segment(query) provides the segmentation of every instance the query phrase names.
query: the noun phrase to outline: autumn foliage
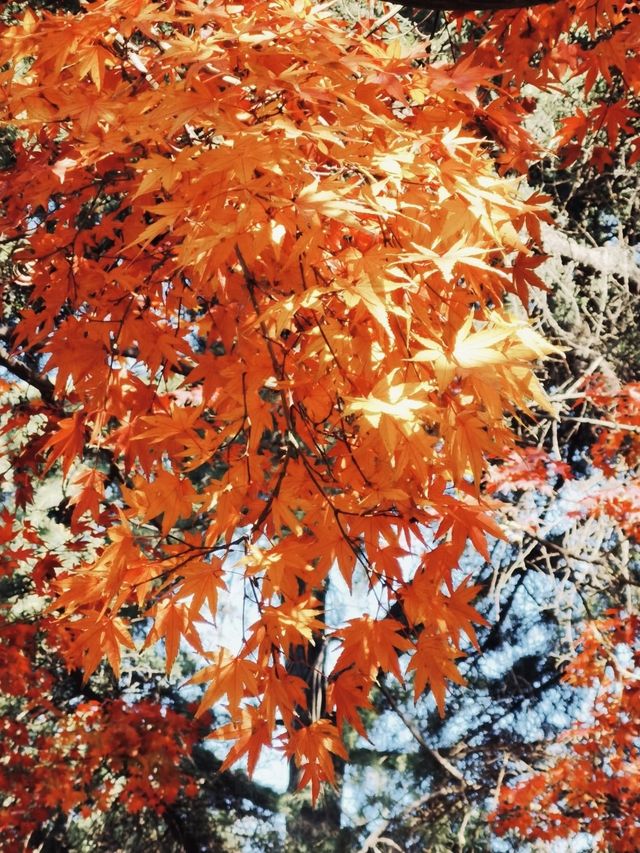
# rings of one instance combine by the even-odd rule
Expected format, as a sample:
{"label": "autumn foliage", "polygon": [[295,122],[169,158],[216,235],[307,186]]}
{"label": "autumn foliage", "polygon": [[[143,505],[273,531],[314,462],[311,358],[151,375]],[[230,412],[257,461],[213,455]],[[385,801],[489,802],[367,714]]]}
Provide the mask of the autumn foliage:
{"label": "autumn foliage", "polygon": [[0,818],[4,850],[23,850],[21,842],[59,812],[89,816],[94,809],[106,811],[118,804],[133,814],[145,808],[161,815],[180,795],[193,796],[199,791],[196,781],[182,767],[203,731],[194,720],[148,700],[130,703],[121,699],[104,701],[90,700],[63,710],[51,699],[45,698],[55,687],[54,675],[35,663],[36,630],[32,624],[3,624],[0,657],[3,667],[2,692],[13,700],[0,719],[3,749],[3,762],[0,768],[0,788],[7,796]]}
{"label": "autumn foliage", "polygon": [[[626,852],[636,850],[640,844],[640,796],[638,770],[640,763],[637,734],[640,723],[640,704],[638,668],[640,630],[636,618],[622,619],[614,613],[609,618],[592,622],[581,639],[581,650],[567,667],[564,677],[566,683],[585,692],[586,717],[563,735],[561,749],[542,771],[527,777],[511,788],[503,789],[496,820],[499,832],[517,829],[520,837],[531,840],[549,841],[568,837],[579,832],[590,833],[598,849]],[[591,695],[595,691],[595,702]]]}
{"label": "autumn foliage", "polygon": [[[184,772],[195,744],[206,733],[209,720],[198,722],[148,697],[110,699],[90,694],[80,703],[73,688],[74,674],[68,674],[64,659],[71,638],[64,625],[42,616],[38,619],[3,613],[0,619],[0,692],[3,698],[0,720],[2,759],[0,766],[0,788],[5,798],[0,816],[3,850],[23,850],[23,841],[58,813],[88,815],[96,808],[105,811],[118,804],[133,814],[145,809],[161,814],[182,794],[188,798],[199,790],[193,775]],[[18,576],[24,563],[32,563],[32,580],[38,588],[57,563],[51,556],[37,559],[38,536],[26,521],[19,532],[4,513],[0,530],[2,579]]]}
{"label": "autumn foliage", "polygon": [[[512,457],[517,443],[508,418],[551,410],[533,371],[554,350],[512,306],[541,284],[536,273],[546,200],[531,193],[518,175],[538,153],[521,125],[528,108],[519,93],[524,82],[542,85],[585,72],[587,89],[623,65],[637,85],[636,23],[606,3],[575,3],[571,21],[588,34],[584,52],[564,38],[569,4],[496,14],[458,63],[433,65],[375,34],[368,36],[306,2],[151,3],[140,0],[100,0],[71,15],[23,9],[2,34],[2,118],[16,130],[10,167],[2,174],[0,233],[11,250],[12,276],[5,282],[6,453],[14,469],[15,517],[24,530],[39,479],[60,469],[67,491],[68,557],[48,564],[34,536],[35,582],[64,638],[63,659],[89,676],[105,658],[118,677],[123,649],[136,652],[131,620],[146,620],[146,649],[163,640],[168,673],[183,642],[206,661],[193,682],[206,685],[200,713],[222,702],[229,720],[213,734],[232,743],[224,766],[245,755],[252,770],[264,745],[277,745],[299,767],[301,784],[332,782],[345,724],[364,732],[360,715],[381,672],[401,678],[413,671],[416,695],[429,688],[444,713],[446,682],[461,680],[456,664],[481,621],[472,604],[478,588],[457,570],[468,542],[487,559],[487,536],[502,536],[483,486],[491,466]],[[146,743],[142,721],[157,718],[158,707],[83,708],[89,753],[94,720],[137,741],[142,756],[172,756],[194,733],[185,720],[165,720],[163,743]],[[558,141],[567,163],[594,133],[590,163],[607,163],[599,132],[610,147],[638,116],[623,94],[616,103],[564,120]],[[209,646],[201,622],[212,619],[230,575],[243,575],[251,614],[239,651]],[[377,608],[344,623],[324,608],[327,579],[337,570],[348,587],[356,570],[367,577]],[[74,734],[57,737],[50,762],[66,761]],[[120,798],[137,805],[135,768]],[[325,663],[320,654],[328,641],[333,651]],[[70,804],[82,804],[81,781]]]}

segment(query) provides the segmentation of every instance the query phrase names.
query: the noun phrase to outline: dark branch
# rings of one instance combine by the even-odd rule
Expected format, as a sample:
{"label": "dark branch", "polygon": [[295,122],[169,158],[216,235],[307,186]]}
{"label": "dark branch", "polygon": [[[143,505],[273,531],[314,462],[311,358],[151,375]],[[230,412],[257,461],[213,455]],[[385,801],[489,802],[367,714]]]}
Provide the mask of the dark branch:
{"label": "dark branch", "polygon": [[12,358],[0,349],[0,366],[38,391],[44,401],[53,407],[60,408],[60,402],[56,400],[53,385],[46,377],[39,376],[23,364]]}

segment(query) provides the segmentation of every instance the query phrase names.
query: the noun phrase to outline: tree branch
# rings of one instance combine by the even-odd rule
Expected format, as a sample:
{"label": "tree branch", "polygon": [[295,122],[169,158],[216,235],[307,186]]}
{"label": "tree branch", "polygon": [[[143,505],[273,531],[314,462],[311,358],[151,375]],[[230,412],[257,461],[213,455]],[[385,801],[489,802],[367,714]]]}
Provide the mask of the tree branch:
{"label": "tree branch", "polygon": [[561,420],[593,425],[614,431],[623,431],[640,434],[640,425],[629,424],[597,418],[585,417],[576,417],[561,415]]}
{"label": "tree branch", "polygon": [[54,388],[53,384],[46,378],[37,375],[23,364],[10,357],[3,349],[0,349],[0,366],[38,391],[45,402],[58,409],[62,408],[60,402],[55,399]]}
{"label": "tree branch", "polygon": [[424,751],[428,753],[447,773],[458,781],[462,786],[466,786],[466,781],[461,771],[453,765],[436,749],[430,746],[422,736],[419,730],[403,711],[398,704],[380,676],[378,679],[378,684],[379,688],[395,712],[406,727],[409,732]]}
{"label": "tree branch", "polygon": [[635,259],[635,252],[633,248],[621,245],[589,246],[583,244],[556,229],[543,225],[542,230],[542,239],[544,251],[549,255],[567,258],[592,269],[602,275],[615,275],[640,286],[640,269]]}
{"label": "tree branch", "polygon": [[[368,853],[379,849],[378,842],[386,842],[391,849],[390,840],[383,835],[391,825],[398,822],[424,806],[435,800],[452,796],[458,798],[460,791],[458,787],[449,786],[431,791],[419,797],[404,807],[400,813],[385,819],[381,825],[370,833],[361,846],[358,853]],[[474,792],[482,787],[475,783],[471,783],[467,787]],[[392,849],[401,849],[397,845]]]}

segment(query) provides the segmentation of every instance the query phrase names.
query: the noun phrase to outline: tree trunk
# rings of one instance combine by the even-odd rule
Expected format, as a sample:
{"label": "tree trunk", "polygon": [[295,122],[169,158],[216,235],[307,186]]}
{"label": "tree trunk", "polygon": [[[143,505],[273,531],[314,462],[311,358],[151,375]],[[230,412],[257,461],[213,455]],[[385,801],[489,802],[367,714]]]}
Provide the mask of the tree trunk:
{"label": "tree trunk", "polygon": [[[297,853],[301,851],[319,853],[339,853],[351,849],[347,844],[349,833],[341,829],[341,793],[344,770],[344,762],[340,759],[334,759],[336,785],[334,789],[326,786],[314,807],[310,802],[308,790],[298,791],[300,772],[294,761],[290,760],[287,811],[287,850]],[[323,632],[315,632],[313,636],[314,644],[292,646],[289,651],[288,672],[304,680],[307,684],[306,693],[307,704],[305,709],[297,709],[303,726],[325,717],[326,707],[326,681],[323,671],[323,660],[325,649],[325,637]],[[326,588],[314,592],[319,604],[318,618],[323,619]]]}

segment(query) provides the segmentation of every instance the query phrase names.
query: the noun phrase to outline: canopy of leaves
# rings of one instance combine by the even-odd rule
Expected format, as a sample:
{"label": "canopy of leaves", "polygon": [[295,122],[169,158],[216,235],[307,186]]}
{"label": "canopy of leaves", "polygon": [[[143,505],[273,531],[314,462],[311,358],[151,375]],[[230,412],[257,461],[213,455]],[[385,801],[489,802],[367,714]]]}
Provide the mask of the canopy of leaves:
{"label": "canopy of leaves", "polygon": [[[538,91],[580,80],[581,93],[609,92],[586,110],[561,118],[555,142],[566,168],[608,169],[616,145],[636,157],[639,18],[609,3],[580,2],[456,18],[446,24],[454,55],[428,63],[424,45],[408,47],[306,2],[172,3],[102,0],[61,6],[16,4],[7,10],[0,45],[3,119],[9,127],[0,189],[4,279],[4,366],[9,394],[4,427],[16,523],[31,540],[29,552],[8,559],[32,561],[37,592],[47,595],[66,663],[90,676],[105,658],[118,678],[124,649],[135,653],[138,626],[143,625],[145,649],[163,641],[169,673],[184,642],[205,660],[194,682],[206,686],[199,714],[222,702],[227,718],[214,737],[232,743],[223,768],[244,755],[252,771],[264,745],[280,747],[317,798],[322,782],[335,783],[347,723],[361,733],[373,686],[412,673],[416,697],[428,687],[444,714],[446,686],[463,681],[458,662],[484,620],[471,604],[479,589],[457,571],[468,542],[488,561],[488,536],[500,538],[494,494],[525,480],[543,489],[550,466],[570,463],[525,451],[516,419],[536,407],[555,415],[533,372],[540,358],[559,352],[515,308],[538,286],[547,199],[517,176],[545,155],[522,124],[535,105],[523,86]],[[59,516],[68,532],[66,559],[43,564],[45,545],[27,526],[38,481],[59,468],[67,491]],[[216,617],[219,596],[241,575],[247,607],[238,650],[214,645],[202,622]],[[345,622],[325,609],[326,586],[332,571],[348,586],[364,574],[376,609]],[[607,410],[606,422],[634,427],[635,386],[587,388],[589,403]],[[592,451],[593,459],[636,466],[635,446],[613,428]],[[599,499],[589,515],[605,514],[629,535],[638,505],[632,493],[627,501]],[[116,705],[108,713],[134,713]]]}
{"label": "canopy of leaves", "polygon": [[[529,365],[551,350],[538,335],[500,309],[505,293],[517,290],[513,263],[527,252],[521,238],[527,225],[537,234],[536,201],[519,197],[516,183],[497,178],[479,140],[462,129],[475,112],[474,99],[442,86],[390,46],[357,38],[312,8],[249,4],[241,15],[225,7],[104,2],[73,16],[26,13],[5,36],[5,114],[18,130],[4,210],[5,228],[28,303],[10,314],[12,355],[19,363],[35,356],[50,389],[19,416],[40,418],[38,437],[13,458],[19,471],[46,473],[58,461],[74,490],[69,502],[71,533],[105,528],[107,542],[94,557],[57,573],[53,587],[72,635],[67,658],[90,674],[105,654],[117,676],[122,647],[133,646],[124,612],[133,605],[153,620],[147,643],[164,638],[169,670],[182,638],[211,660],[205,675],[216,688],[202,707],[225,695],[232,719],[223,736],[237,740],[232,757],[248,753],[251,765],[279,719],[284,727],[282,742],[314,785],[334,777],[323,750],[340,754],[336,723],[315,721],[327,734],[301,739],[305,678],[283,676],[291,646],[313,644],[315,633],[325,629],[317,593],[335,562],[348,584],[358,562],[379,594],[382,619],[329,626],[343,648],[329,681],[350,677],[364,699],[380,667],[401,677],[397,654],[414,645],[383,612],[399,600],[421,642],[412,664],[441,696],[461,628],[468,633],[475,612],[451,607],[465,593],[451,578],[469,535],[483,552],[486,532],[498,533],[478,497],[487,457],[503,456],[512,441],[503,412],[544,400]],[[247,573],[259,613],[235,662],[203,647],[195,624],[204,604],[213,614],[227,567]],[[434,544],[419,558],[418,586],[403,576],[399,558],[420,544],[420,527],[435,529]],[[408,606],[426,582],[431,590],[430,608]],[[346,707],[327,708],[344,720]]]}

